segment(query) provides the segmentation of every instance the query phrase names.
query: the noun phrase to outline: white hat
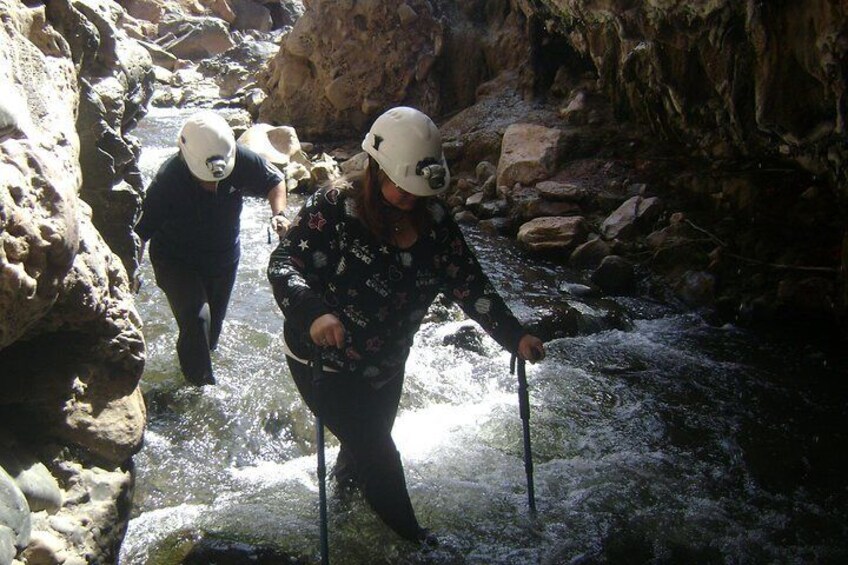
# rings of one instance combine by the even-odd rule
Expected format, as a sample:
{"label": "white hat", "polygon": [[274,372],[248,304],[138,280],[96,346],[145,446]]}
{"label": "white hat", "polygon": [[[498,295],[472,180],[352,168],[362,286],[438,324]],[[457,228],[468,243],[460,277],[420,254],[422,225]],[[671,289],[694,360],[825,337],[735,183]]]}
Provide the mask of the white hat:
{"label": "white hat", "polygon": [[437,127],[428,116],[416,109],[408,107],[396,107],[387,111],[377,118],[362,143],[362,148],[373,157],[392,182],[407,192],[419,196],[432,196],[442,193],[449,187],[450,175],[443,153],[440,133]]}
{"label": "white hat", "polygon": [[236,144],[234,135],[231,128],[224,118],[212,111],[201,111],[188,118],[181,129],[178,138],[178,145],[182,155],[192,175],[203,181],[213,182],[222,180],[230,175],[235,165]]}
{"label": "white hat", "polygon": [[300,152],[302,148],[294,128],[287,126],[275,126],[265,123],[259,123],[250,127],[239,137],[238,142],[244,146],[252,150],[274,164],[288,164],[294,156]]}

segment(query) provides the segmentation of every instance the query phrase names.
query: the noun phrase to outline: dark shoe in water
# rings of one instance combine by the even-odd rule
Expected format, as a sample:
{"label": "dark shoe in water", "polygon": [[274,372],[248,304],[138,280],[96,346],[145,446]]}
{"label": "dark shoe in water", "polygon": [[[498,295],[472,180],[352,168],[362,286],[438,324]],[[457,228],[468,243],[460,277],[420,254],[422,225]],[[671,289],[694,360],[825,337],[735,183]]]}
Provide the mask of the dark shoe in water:
{"label": "dark shoe in water", "polygon": [[190,378],[186,375],[186,380],[191,384],[195,386],[214,385],[216,384],[216,380],[211,372],[203,375],[197,378]]}
{"label": "dark shoe in water", "polygon": [[423,549],[428,550],[436,549],[439,545],[439,541],[435,534],[428,529],[424,528],[419,528],[417,538],[417,540]]}

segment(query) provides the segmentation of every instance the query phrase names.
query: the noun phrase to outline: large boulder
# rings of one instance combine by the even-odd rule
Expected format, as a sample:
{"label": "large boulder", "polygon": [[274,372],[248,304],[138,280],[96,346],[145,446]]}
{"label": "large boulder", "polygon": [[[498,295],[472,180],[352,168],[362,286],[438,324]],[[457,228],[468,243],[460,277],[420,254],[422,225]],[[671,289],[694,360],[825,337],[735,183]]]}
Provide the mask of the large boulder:
{"label": "large boulder", "polygon": [[335,129],[335,134],[358,132],[367,126],[367,121],[381,110],[407,99],[414,99],[423,112],[436,114],[439,104],[438,83],[432,73],[434,63],[441,57],[445,31],[428,1],[423,0],[362,2],[318,0],[309,3],[306,11],[286,37],[277,56],[272,62],[263,86],[270,94],[260,110],[259,120],[271,124],[287,123],[295,125],[300,133],[311,138]]}
{"label": "large boulder", "polygon": [[227,24],[219,18],[202,16],[193,17],[179,16],[165,18],[159,25],[160,38],[157,43],[178,58],[190,60],[199,60],[223,53],[235,46],[235,42],[230,34]]}
{"label": "large boulder", "polygon": [[544,217],[536,218],[525,223],[519,228],[517,239],[522,246],[532,252],[553,252],[566,260],[571,251],[586,240],[588,232],[588,227],[584,218],[580,216],[570,216],[568,217]]}
{"label": "large boulder", "polygon": [[2,563],[10,563],[12,559],[8,559],[9,547],[22,548],[26,546],[29,541],[31,532],[31,525],[30,510],[23,494],[17,486],[14,479],[0,466],[0,558],[7,557]]}
{"label": "large boulder", "polygon": [[293,27],[262,79],[262,87],[268,94],[259,111],[258,120],[269,123],[294,125],[302,135],[311,138],[360,134],[376,116],[388,107],[403,104],[414,106],[434,117],[460,110],[472,104],[477,99],[479,86],[506,70],[519,68],[528,48],[523,30],[523,18],[508,0],[458,2],[454,0],[408,0],[404,2],[381,0],[367,2],[314,0],[305,4],[305,10]]}
{"label": "large boulder", "polygon": [[507,128],[502,141],[500,158],[498,162],[497,177],[497,185],[512,188],[515,184],[530,185],[548,178],[552,175],[557,164],[561,130],[533,124],[512,124]]}

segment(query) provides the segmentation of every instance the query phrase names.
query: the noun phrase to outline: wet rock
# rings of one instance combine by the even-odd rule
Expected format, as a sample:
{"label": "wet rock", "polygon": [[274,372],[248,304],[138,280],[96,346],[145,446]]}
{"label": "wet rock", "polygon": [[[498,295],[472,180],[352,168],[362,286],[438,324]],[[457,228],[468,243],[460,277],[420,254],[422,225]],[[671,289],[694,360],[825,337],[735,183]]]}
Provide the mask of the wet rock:
{"label": "wet rock", "polygon": [[427,323],[431,322],[436,323],[444,323],[444,322],[461,320],[466,317],[456,304],[446,298],[443,294],[439,294],[431,305],[423,321]]}
{"label": "wet rock", "polygon": [[591,278],[592,282],[596,284],[606,293],[612,295],[626,294],[632,291],[635,286],[635,269],[633,264],[625,258],[615,255],[611,255],[604,258],[596,270],[592,273]]}
{"label": "wet rock", "polygon": [[497,185],[511,187],[517,183],[531,185],[548,178],[553,174],[558,156],[560,139],[562,132],[558,129],[550,128],[533,124],[513,124],[508,127],[503,136],[500,158],[498,162]]}
{"label": "wet rock", "polygon": [[534,252],[555,251],[564,255],[568,253],[585,240],[588,229],[585,219],[579,216],[571,217],[549,217],[537,218],[523,224],[518,230],[517,241],[527,249]]}
{"label": "wet rock", "polygon": [[633,196],[624,203],[608,217],[604,221],[601,227],[601,233],[605,239],[627,238],[644,226],[649,226],[658,218],[662,210],[662,203],[658,197],[645,198],[641,196]]}
{"label": "wet rock", "polygon": [[783,279],[777,286],[777,306],[782,315],[806,322],[818,321],[823,322],[830,322],[836,317],[835,296],[835,289],[832,281],[823,277],[810,276],[798,279],[788,277]]}
{"label": "wet rock", "polygon": [[509,205],[505,199],[499,199],[497,200],[492,200],[480,203],[472,208],[475,214],[481,219],[485,219],[505,216],[509,210]]}
{"label": "wet rock", "polygon": [[650,367],[643,359],[624,359],[623,362],[615,364],[606,364],[599,367],[599,371],[605,374],[612,375],[625,375],[643,372],[649,369]]}
{"label": "wet rock", "polygon": [[160,38],[156,41],[161,47],[179,58],[197,61],[223,53],[232,48],[235,44],[225,23],[221,19],[210,17],[193,17],[182,16],[163,19],[159,25]]}
{"label": "wet rock", "polygon": [[31,511],[36,512],[45,510],[49,513],[54,513],[61,507],[63,500],[62,493],[57,482],[45,465],[36,459],[19,446],[13,444],[5,446],[4,452],[0,454],[0,465],[13,479],[18,487],[24,495]]}
{"label": "wet rock", "polygon": [[579,203],[585,201],[587,197],[587,191],[583,188],[576,184],[564,182],[552,181],[543,181],[538,183],[535,187],[542,198],[556,202],[568,202]]}
{"label": "wet rock", "polygon": [[716,287],[716,282],[715,278],[712,274],[701,271],[686,271],[676,285],[676,293],[686,304],[692,307],[707,307],[712,305],[715,301]]}
{"label": "wet rock", "polygon": [[14,543],[14,534],[11,529],[4,525],[0,524],[0,563],[7,564],[11,564],[17,552]]}
{"label": "wet rock", "polygon": [[452,334],[445,336],[442,341],[444,345],[452,345],[458,348],[484,355],[487,353],[483,343],[483,336],[479,328],[475,325],[462,325]]}
{"label": "wet rock", "polygon": [[4,546],[8,547],[9,541],[14,547],[23,548],[28,544],[31,530],[30,510],[23,494],[16,485],[13,479],[4,469],[0,468],[0,549]]}
{"label": "wet rock", "polygon": [[59,535],[46,531],[35,531],[31,537],[30,542],[22,553],[22,557],[29,564],[40,564],[73,563],[76,561],[68,555],[66,542]]}
{"label": "wet rock", "polygon": [[478,223],[479,219],[471,211],[467,210],[462,210],[457,213],[454,216],[455,221],[460,224],[472,225]]}
{"label": "wet rock", "polygon": [[599,237],[595,237],[577,246],[571,254],[569,258],[569,263],[575,267],[594,269],[598,267],[605,257],[611,254],[611,249],[609,244]]}
{"label": "wet rock", "polygon": [[487,161],[482,161],[475,167],[475,174],[478,184],[482,184],[485,183],[497,175],[497,166]]}
{"label": "wet rock", "polygon": [[582,210],[579,205],[572,202],[555,202],[538,198],[536,199],[527,199],[521,202],[516,211],[519,216],[522,220],[528,220],[540,217],[551,216],[567,216],[580,215]]}
{"label": "wet rock", "polygon": [[481,190],[470,195],[465,201],[464,205],[469,208],[472,209],[476,208],[484,202],[486,198],[486,196]]}
{"label": "wet rock", "polygon": [[479,222],[480,228],[486,232],[504,236],[512,233],[514,226],[512,220],[506,217],[496,217],[483,220]]}
{"label": "wet rock", "polygon": [[195,543],[180,564],[183,565],[206,565],[213,563],[220,565],[240,565],[248,563],[258,565],[305,565],[311,561],[291,555],[276,547],[252,545],[245,543],[227,540],[204,538]]}
{"label": "wet rock", "polygon": [[571,296],[581,298],[591,297],[600,295],[598,289],[584,284],[564,282],[558,288],[561,293]]}
{"label": "wet rock", "polygon": [[527,331],[545,341],[578,335],[584,323],[583,315],[579,311],[565,303],[549,304],[542,308],[537,308],[532,317],[524,323]]}

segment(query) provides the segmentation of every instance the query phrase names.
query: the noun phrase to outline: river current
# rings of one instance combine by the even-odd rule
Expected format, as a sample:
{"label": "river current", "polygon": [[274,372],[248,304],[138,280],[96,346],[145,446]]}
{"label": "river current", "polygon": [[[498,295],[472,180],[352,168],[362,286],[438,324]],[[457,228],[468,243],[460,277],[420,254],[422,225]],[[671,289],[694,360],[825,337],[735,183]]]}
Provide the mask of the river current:
{"label": "river current", "polygon": [[[401,410],[394,432],[419,520],[440,538],[440,547],[426,551],[397,539],[358,498],[340,500],[330,487],[329,533],[332,563],[543,564],[590,563],[848,563],[848,465],[846,461],[846,364],[839,352],[786,337],[765,338],[734,326],[712,327],[696,315],[644,298],[609,298],[628,320],[627,325],[597,323],[575,336],[550,340],[546,361],[528,366],[537,518],[529,517],[516,380],[509,372],[509,356],[484,334],[474,352],[443,342],[469,321],[456,314],[423,324],[409,361]],[[196,388],[184,383],[175,354],[176,326],[146,259],[138,301],[147,345],[147,364],[141,384],[150,414],[143,449],[135,458],[137,478],[132,517],[119,559],[122,565],[170,565],[186,561],[199,540],[218,540],[225,546],[258,547],[253,562],[279,563],[283,554],[318,562],[319,534],[314,423],[291,381],[281,347],[282,318],[264,274],[270,252],[267,202],[248,198],[242,219],[242,261],[219,346],[213,357],[218,385]],[[468,229],[468,236],[489,275],[520,318],[541,304],[564,300],[591,319],[599,305],[582,302],[560,291],[571,275],[557,265],[528,260],[511,242]],[[185,112],[154,110],[135,131],[143,146],[141,165],[147,183],[163,159],[174,151],[174,141]],[[328,434],[327,459],[331,467],[338,447]],[[289,208],[293,216],[302,200],[292,195]]]}

